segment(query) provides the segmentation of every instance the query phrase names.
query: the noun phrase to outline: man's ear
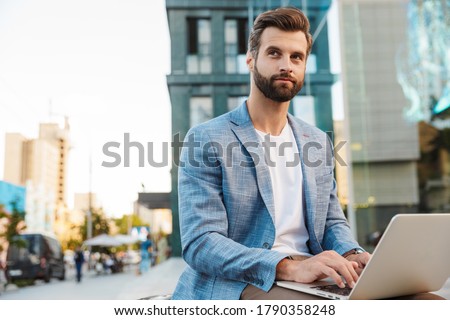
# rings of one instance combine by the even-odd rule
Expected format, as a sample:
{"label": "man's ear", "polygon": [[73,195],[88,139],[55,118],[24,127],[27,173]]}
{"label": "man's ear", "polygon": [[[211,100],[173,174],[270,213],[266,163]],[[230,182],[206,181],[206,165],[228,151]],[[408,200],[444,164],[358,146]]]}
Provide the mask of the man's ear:
{"label": "man's ear", "polygon": [[250,52],[251,51],[247,51],[246,58],[246,63],[249,69],[249,71],[253,71],[255,60],[253,56]]}

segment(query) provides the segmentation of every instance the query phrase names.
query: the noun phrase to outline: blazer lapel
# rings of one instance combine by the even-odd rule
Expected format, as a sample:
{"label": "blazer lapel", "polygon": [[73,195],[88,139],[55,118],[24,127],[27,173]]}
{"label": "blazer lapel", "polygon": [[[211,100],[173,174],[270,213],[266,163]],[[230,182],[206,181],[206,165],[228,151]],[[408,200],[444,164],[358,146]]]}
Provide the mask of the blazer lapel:
{"label": "blazer lapel", "polygon": [[231,122],[236,124],[231,126],[231,130],[235,133],[238,139],[239,139],[243,146],[252,157],[256,172],[257,184],[262,198],[274,223],[276,217],[274,216],[275,210],[270,172],[266,164],[264,152],[259,139],[249,116],[245,101],[239,108],[230,113]]}

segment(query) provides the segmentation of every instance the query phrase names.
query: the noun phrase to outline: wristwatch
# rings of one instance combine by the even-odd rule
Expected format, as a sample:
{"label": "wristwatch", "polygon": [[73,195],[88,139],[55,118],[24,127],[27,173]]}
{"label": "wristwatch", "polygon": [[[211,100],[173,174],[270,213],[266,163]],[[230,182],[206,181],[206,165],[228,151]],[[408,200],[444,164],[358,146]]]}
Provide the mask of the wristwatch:
{"label": "wristwatch", "polygon": [[348,257],[350,255],[355,254],[359,254],[364,252],[365,251],[359,248],[355,248],[353,249],[352,249],[348,251],[342,255],[344,258]]}

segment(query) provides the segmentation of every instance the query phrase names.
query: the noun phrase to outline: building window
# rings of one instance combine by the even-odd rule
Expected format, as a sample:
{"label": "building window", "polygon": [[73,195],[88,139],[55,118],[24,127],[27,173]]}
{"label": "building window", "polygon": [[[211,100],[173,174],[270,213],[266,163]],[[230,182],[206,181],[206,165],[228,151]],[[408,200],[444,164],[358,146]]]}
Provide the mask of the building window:
{"label": "building window", "polygon": [[229,111],[230,111],[241,105],[248,97],[246,96],[232,96],[227,98],[227,107]]}
{"label": "building window", "polygon": [[233,73],[244,74],[248,73],[248,69],[246,63],[247,41],[247,19],[226,19],[225,22],[225,26],[224,30],[225,34],[225,61],[226,73]]}
{"label": "building window", "polygon": [[317,73],[317,59],[316,55],[311,53],[308,58],[307,61],[306,69],[306,73],[311,74]]}
{"label": "building window", "polygon": [[315,107],[314,109],[315,101],[314,96],[296,96],[293,100],[293,108],[294,116],[301,119],[306,122],[310,124],[316,126]]}
{"label": "building window", "polygon": [[212,97],[190,97],[190,126],[192,127],[198,124],[205,122],[213,117],[213,112]]}
{"label": "building window", "polygon": [[212,72],[211,53],[211,25],[209,19],[198,19],[190,18],[187,20],[188,28],[188,44],[187,67],[187,72],[190,74],[208,74]]}

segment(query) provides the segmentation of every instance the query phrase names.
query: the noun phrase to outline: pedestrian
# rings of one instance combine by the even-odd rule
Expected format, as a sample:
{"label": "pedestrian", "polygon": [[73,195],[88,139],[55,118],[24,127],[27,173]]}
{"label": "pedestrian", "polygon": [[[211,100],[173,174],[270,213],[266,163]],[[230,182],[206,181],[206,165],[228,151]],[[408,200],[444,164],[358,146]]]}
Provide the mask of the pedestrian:
{"label": "pedestrian", "polygon": [[158,264],[163,262],[167,259],[168,251],[168,243],[167,238],[165,235],[161,234],[160,237],[157,242],[157,251],[158,253],[157,258],[157,262]]}
{"label": "pedestrian", "polygon": [[80,247],[79,245],[75,251],[74,258],[76,270],[76,278],[77,282],[81,282],[82,274],[82,268],[85,261],[84,256],[84,254]]}
{"label": "pedestrian", "polygon": [[146,240],[142,242],[140,246],[141,256],[141,260],[139,270],[139,274],[141,274],[148,271],[150,267],[151,262],[152,248],[152,243],[150,234],[148,234]]}

